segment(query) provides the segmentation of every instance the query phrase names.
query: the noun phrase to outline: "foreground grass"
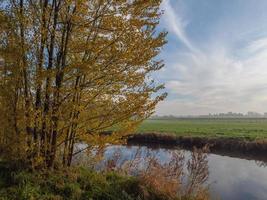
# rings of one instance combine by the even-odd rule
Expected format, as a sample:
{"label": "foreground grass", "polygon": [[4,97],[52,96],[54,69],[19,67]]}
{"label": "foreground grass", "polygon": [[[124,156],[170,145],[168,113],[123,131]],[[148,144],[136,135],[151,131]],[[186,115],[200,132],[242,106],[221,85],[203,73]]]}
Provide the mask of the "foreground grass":
{"label": "foreground grass", "polygon": [[267,138],[267,119],[177,119],[171,120],[147,120],[139,127],[138,132],[144,132],[142,133],[151,132],[174,133],[179,136],[205,137],[231,137],[246,138],[251,140],[258,139],[262,139]]}
{"label": "foreground grass", "polygon": [[83,168],[70,168],[66,169],[64,168],[51,171],[31,171],[26,167],[22,167],[21,164],[6,162],[0,160],[0,200],[207,200],[207,196],[200,196],[196,198],[188,197],[171,198],[165,193],[135,177],[131,177],[117,174],[116,172],[99,173],[95,171]]}
{"label": "foreground grass", "polygon": [[[87,200],[125,200],[138,199],[141,193],[140,183],[137,178],[120,176],[114,173],[101,174],[99,173],[81,168],[76,169],[60,170],[52,172],[32,172],[25,170],[17,170],[7,164],[2,162],[0,165],[0,200],[13,200],[17,199],[22,200],[61,200],[72,200],[76,199]],[[154,199],[160,199],[159,197]]]}

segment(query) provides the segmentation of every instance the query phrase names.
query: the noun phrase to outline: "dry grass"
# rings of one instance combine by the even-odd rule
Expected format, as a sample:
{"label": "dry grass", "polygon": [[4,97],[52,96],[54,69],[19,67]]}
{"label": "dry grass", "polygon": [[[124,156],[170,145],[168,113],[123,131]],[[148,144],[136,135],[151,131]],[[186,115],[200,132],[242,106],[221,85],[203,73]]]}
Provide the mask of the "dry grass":
{"label": "dry grass", "polygon": [[206,147],[202,149],[194,149],[191,154],[190,158],[187,162],[182,151],[170,151],[170,161],[166,163],[163,163],[148,151],[145,156],[142,154],[142,150],[138,149],[135,154],[133,159],[129,160],[123,160],[122,153],[120,149],[114,152],[110,159],[106,161],[102,170],[106,172],[115,171],[127,175],[135,175],[146,187],[149,186],[153,192],[149,193],[144,191],[145,199],[151,198],[151,193],[156,194],[163,197],[163,199],[174,200],[183,200],[187,199],[202,200],[209,200],[209,193],[207,184],[208,176],[209,176],[208,169],[207,153],[208,149]]}

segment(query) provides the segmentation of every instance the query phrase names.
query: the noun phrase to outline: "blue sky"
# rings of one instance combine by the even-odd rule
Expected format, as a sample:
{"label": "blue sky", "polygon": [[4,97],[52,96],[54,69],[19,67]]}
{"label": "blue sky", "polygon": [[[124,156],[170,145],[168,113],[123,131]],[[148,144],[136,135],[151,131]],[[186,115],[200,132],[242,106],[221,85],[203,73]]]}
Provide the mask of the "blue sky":
{"label": "blue sky", "polygon": [[234,112],[246,112],[248,111],[267,112],[267,0],[164,0],[162,6],[165,13],[161,20],[159,28],[169,31],[168,43],[162,51],[161,56],[165,61],[166,67],[154,76],[156,80],[165,83],[166,89],[169,94],[167,99],[159,104],[156,110],[156,114],[163,115],[171,114],[175,115],[204,114],[233,111]]}

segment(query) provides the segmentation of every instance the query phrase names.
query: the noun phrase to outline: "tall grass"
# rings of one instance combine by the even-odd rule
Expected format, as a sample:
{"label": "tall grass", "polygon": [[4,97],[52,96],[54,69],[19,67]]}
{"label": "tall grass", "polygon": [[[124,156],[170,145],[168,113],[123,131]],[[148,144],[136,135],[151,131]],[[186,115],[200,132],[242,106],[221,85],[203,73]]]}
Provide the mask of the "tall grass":
{"label": "tall grass", "polygon": [[[137,149],[133,157],[129,160],[123,160],[123,153],[121,149],[116,150],[102,165],[102,172],[117,172],[129,176],[135,175],[137,179],[149,188],[151,192],[150,194],[156,194],[164,199],[176,200],[177,199],[190,199],[205,200],[209,199],[209,194],[207,181],[209,176],[207,154],[209,148],[205,147],[202,149],[194,149],[191,153],[190,157],[187,161],[183,152],[184,151],[170,151],[170,160],[167,162],[163,162],[154,155],[148,151],[145,155],[141,148]],[[150,198],[144,197],[146,199]]]}

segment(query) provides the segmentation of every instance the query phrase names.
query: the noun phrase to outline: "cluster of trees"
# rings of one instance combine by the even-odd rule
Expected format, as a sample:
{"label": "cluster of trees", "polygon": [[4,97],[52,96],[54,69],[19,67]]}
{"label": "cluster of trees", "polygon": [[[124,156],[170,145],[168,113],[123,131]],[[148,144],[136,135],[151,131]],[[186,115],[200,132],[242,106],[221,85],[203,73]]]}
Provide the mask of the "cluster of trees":
{"label": "cluster of trees", "polygon": [[[82,142],[92,144],[118,141],[124,133],[132,129],[144,119],[152,114],[156,104],[165,98],[166,94],[159,94],[158,91],[164,87],[155,83],[151,77],[151,73],[162,68],[164,63],[156,58],[165,42],[166,32],[160,32],[156,30],[162,12],[160,8],[161,0],[30,0],[1,0],[0,5],[0,148],[9,156],[29,159],[33,165],[42,165],[49,168],[54,166],[55,160],[61,160],[64,166],[70,165],[74,152],[75,143]],[[99,133],[112,127],[116,127],[117,133],[104,140]]]}

